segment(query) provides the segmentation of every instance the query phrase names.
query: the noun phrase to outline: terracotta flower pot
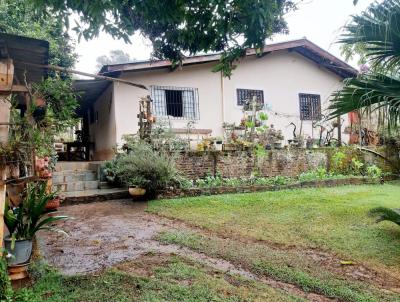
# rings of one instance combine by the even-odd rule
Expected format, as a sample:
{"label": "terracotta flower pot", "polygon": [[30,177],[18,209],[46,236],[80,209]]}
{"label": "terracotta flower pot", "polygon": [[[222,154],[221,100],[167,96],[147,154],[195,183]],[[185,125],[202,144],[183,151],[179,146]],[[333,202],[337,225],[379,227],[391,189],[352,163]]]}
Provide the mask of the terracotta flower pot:
{"label": "terracotta flower pot", "polygon": [[37,97],[35,100],[35,105],[38,107],[45,107],[46,105],[46,101],[45,99],[41,97]]}
{"label": "terracotta flower pot", "polygon": [[58,196],[52,200],[49,201],[46,205],[45,209],[51,211],[51,210],[55,210],[59,208],[60,206],[60,199]]}
{"label": "terracotta flower pot", "polygon": [[39,171],[39,176],[42,178],[51,178],[52,176],[51,170],[50,172],[48,169],[44,169],[44,170]]}

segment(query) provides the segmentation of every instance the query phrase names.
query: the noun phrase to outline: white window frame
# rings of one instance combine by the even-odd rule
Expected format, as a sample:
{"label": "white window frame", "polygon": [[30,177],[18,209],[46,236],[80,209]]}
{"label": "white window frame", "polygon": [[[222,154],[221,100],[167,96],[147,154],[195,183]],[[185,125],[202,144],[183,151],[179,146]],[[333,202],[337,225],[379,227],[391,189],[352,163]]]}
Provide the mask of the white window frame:
{"label": "white window frame", "polygon": [[[200,120],[199,97],[198,88],[190,87],[163,86],[152,85],[150,87],[150,96],[152,100],[152,108],[153,114],[157,117],[167,117],[171,119],[184,120]],[[165,92],[167,90],[182,91],[182,97],[183,113],[182,117],[167,115],[167,108]],[[191,92],[192,96],[187,95],[185,96],[185,92]],[[163,93],[159,91],[165,91]]]}

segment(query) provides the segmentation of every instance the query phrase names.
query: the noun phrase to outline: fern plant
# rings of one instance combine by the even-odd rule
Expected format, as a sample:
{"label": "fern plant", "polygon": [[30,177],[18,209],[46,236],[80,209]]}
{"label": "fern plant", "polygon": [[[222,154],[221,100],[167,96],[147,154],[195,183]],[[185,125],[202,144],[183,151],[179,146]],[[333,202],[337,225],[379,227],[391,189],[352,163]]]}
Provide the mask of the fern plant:
{"label": "fern plant", "polygon": [[378,207],[370,210],[369,214],[371,217],[375,217],[377,218],[376,222],[378,223],[384,221],[390,221],[400,226],[400,209],[392,209],[384,207]]}

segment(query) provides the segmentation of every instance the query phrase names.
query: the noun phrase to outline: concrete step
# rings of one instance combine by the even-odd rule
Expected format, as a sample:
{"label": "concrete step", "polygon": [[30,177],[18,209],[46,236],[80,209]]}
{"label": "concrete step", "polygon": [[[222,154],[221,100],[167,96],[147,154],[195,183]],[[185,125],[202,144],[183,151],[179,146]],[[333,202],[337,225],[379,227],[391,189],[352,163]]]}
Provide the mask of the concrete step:
{"label": "concrete step", "polygon": [[53,190],[61,193],[66,192],[81,191],[98,189],[99,184],[97,180],[93,180],[91,181],[74,181],[59,183],[53,183]]}
{"label": "concrete step", "polygon": [[53,172],[53,184],[58,184],[71,182],[86,181],[93,181],[98,180],[97,172],[96,171],[88,170],[75,171],[68,170],[68,171]]}
{"label": "concrete step", "polygon": [[72,171],[89,170],[96,171],[96,173],[103,162],[101,161],[59,161],[61,162],[57,162],[55,169],[56,173],[57,172],[72,170]]}
{"label": "concrete step", "polygon": [[111,189],[98,189],[94,190],[78,191],[66,192],[63,195],[63,199],[62,206],[67,205],[83,203],[97,202],[102,201],[130,198],[130,196],[127,189],[119,188],[115,188]]}
{"label": "concrete step", "polygon": [[99,189],[112,189],[113,187],[109,182],[105,181],[99,181]]}

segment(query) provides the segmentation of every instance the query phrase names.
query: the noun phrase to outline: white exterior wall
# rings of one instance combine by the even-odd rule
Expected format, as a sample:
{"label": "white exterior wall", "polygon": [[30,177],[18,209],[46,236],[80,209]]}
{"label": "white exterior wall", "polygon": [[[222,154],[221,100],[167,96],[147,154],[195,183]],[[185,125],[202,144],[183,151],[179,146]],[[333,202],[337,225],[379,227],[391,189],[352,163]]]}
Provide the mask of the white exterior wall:
{"label": "white exterior wall", "polygon": [[[264,102],[270,105],[271,110],[268,114],[269,116],[268,125],[273,124],[276,130],[282,130],[286,140],[293,138],[293,126],[288,126],[292,122],[297,125],[297,136],[299,132],[301,124],[299,102],[299,93],[318,94],[321,96],[321,100],[322,114],[327,107],[330,97],[333,92],[341,87],[342,83],[342,79],[335,74],[320,67],[315,63],[296,53],[287,51],[280,51],[258,58],[254,56],[245,58],[233,72],[231,79],[225,79],[223,88],[224,92],[224,111],[225,121],[230,123],[234,122],[239,123],[243,115],[241,107],[237,106],[237,100],[236,89],[240,88],[245,89],[264,90]],[[303,121],[302,126],[302,133],[304,137],[308,136],[318,138],[319,136],[315,129],[313,131],[311,121]],[[289,115],[282,117],[274,113]]]}
{"label": "white exterior wall", "polygon": [[[166,69],[154,70],[141,72],[129,73],[122,76],[122,78],[150,87],[151,85],[185,87],[198,88],[199,102],[199,120],[195,120],[195,128],[200,129],[211,129],[213,135],[222,135],[222,127],[221,80],[220,74],[211,72],[212,63],[189,66],[173,71]],[[120,145],[122,135],[137,133],[138,129],[138,122],[137,115],[139,111],[138,99],[150,94],[150,92],[124,84],[114,84],[114,88],[117,122],[117,141]],[[185,128],[189,120],[172,118],[170,121],[173,128]]]}
{"label": "white exterior wall", "polygon": [[94,105],[94,109],[95,121],[91,124],[89,120],[89,127],[90,141],[95,142],[93,158],[97,160],[102,160],[111,158],[113,155],[113,150],[116,145],[117,137],[116,128],[115,101],[112,84],[110,85],[97,100]]}
{"label": "white exterior wall", "polygon": [[[239,124],[243,114],[237,103],[236,88],[264,90],[264,100],[271,108],[267,125],[273,124],[277,130],[281,129],[285,136],[285,140],[292,138],[293,127],[288,125],[293,121],[297,126],[297,134],[300,129],[299,93],[321,94],[322,111],[327,107],[330,95],[341,86],[342,79],[338,76],[295,52],[279,51],[260,58],[254,56],[248,57],[241,61],[233,72],[231,79],[221,77],[221,73],[214,73],[210,71],[216,62],[188,66],[172,71],[168,68],[126,73],[120,77],[136,83],[146,85],[186,87],[198,88],[200,119],[196,121],[195,129],[212,129],[212,136],[223,136],[222,123],[226,122]],[[138,125],[139,98],[151,94],[148,91],[123,84],[114,83],[113,106],[115,106],[115,123],[111,116],[109,126],[103,125],[104,129],[99,126],[96,131],[101,130],[103,132],[95,137],[96,149],[100,150],[105,146],[120,144],[122,135],[137,133]],[[312,130],[311,121],[302,121],[302,133],[305,137],[310,136],[318,138],[319,134]],[[171,119],[172,128],[184,128],[189,120]],[[275,112],[292,116],[290,117],[280,117],[273,114]],[[347,136],[343,135],[343,141],[347,141]],[[106,143],[98,143],[102,140],[106,140]],[[346,126],[347,118],[342,128]],[[106,133],[112,134],[108,138]]]}

